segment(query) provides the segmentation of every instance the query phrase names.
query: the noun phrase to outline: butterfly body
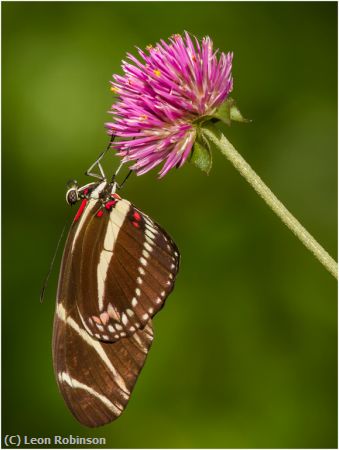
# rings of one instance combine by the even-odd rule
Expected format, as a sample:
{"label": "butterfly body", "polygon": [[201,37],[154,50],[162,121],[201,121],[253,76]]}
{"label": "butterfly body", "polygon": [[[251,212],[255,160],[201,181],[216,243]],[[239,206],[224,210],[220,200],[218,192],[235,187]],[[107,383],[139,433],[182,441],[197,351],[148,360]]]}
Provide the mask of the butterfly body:
{"label": "butterfly body", "polygon": [[57,382],[65,401],[76,418],[86,426],[100,426],[118,417],[124,409],[149,351],[153,338],[152,317],[162,308],[167,297],[173,288],[179,265],[179,251],[169,235],[149,217],[115,192],[115,184],[103,181],[89,184],[79,189],[71,188],[65,196],[69,203],[81,202],[69,232],[64,251],[59,279],[53,338],[53,359]]}

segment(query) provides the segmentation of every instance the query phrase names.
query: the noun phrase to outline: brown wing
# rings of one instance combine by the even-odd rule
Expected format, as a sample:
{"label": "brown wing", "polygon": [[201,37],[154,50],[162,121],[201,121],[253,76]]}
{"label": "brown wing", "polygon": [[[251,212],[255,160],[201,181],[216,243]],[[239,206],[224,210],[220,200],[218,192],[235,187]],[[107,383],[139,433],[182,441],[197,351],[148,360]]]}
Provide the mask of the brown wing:
{"label": "brown wing", "polygon": [[83,203],[82,213],[72,225],[65,247],[59,279],[56,313],[54,321],[53,340],[53,359],[54,369],[59,388],[67,405],[73,414],[82,424],[92,427],[103,425],[117,418],[122,412],[127,404],[154,337],[150,320],[143,330],[135,332],[131,337],[121,339],[115,343],[105,343],[92,337],[84,328],[77,309],[76,300],[78,291],[79,273],[80,262],[75,251],[74,243],[83,241],[83,234],[98,208],[96,200],[90,200],[87,205]]}
{"label": "brown wing", "polygon": [[80,265],[76,288],[76,295],[79,314],[84,327],[93,337],[108,342],[118,341],[122,337],[131,336],[138,329],[142,329],[155,314],[162,308],[167,297],[173,289],[180,258],[178,249],[168,234],[150,218],[127,201],[121,199],[109,210],[105,208],[103,214],[97,217],[95,206],[85,221],[83,231],[78,235],[73,251]]}
{"label": "brown wing", "polygon": [[142,331],[137,331],[130,337],[121,339],[115,343],[104,343],[93,338],[83,328],[80,320],[75,311],[68,316],[62,302],[59,302],[54,323],[53,352],[54,368],[58,384],[65,401],[75,418],[84,425],[91,427],[101,426],[116,419],[124,410],[146,358],[153,339],[152,327],[150,322]]}

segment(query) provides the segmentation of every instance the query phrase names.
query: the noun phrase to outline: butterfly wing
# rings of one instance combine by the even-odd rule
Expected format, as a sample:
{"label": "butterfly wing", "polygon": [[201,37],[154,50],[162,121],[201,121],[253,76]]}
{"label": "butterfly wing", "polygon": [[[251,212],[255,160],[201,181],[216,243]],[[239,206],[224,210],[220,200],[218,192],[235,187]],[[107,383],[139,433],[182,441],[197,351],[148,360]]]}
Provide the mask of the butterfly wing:
{"label": "butterfly wing", "polygon": [[103,425],[117,418],[122,412],[127,404],[134,386],[144,363],[153,338],[151,320],[147,324],[143,330],[137,331],[130,337],[121,339],[115,343],[105,343],[91,336],[84,328],[78,312],[77,301],[79,277],[79,262],[74,244],[87,239],[83,235],[98,206],[96,200],[83,200],[70,231],[66,243],[60,272],[53,335],[53,364],[58,385],[66,403],[73,414],[82,424],[92,427]]}
{"label": "butterfly wing", "polygon": [[77,420],[86,426],[95,427],[103,425],[116,419],[124,410],[129,400],[132,391],[144,363],[153,338],[152,327],[150,321],[143,330],[138,331],[128,338],[123,338],[115,343],[104,343],[93,338],[83,328],[76,311],[68,315],[61,302],[59,302],[54,324],[53,350],[54,358],[54,368],[59,388],[67,405]]}
{"label": "butterfly wing", "polygon": [[95,338],[108,342],[114,342],[123,337],[130,336],[138,329],[142,329],[155,314],[162,308],[167,297],[173,289],[180,258],[178,249],[168,234],[156,223],[126,200],[120,198],[113,205],[108,203],[101,214],[97,214],[98,205],[94,205],[83,219],[83,228],[75,240],[73,252],[80,264],[76,282],[76,296],[79,315],[86,330]]}

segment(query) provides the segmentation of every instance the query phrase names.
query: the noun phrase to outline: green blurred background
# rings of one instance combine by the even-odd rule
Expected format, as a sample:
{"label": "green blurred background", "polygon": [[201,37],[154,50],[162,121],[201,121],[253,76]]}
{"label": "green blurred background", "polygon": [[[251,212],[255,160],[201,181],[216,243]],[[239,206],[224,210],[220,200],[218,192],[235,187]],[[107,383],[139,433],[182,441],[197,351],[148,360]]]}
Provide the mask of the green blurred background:
{"label": "green blurred background", "polygon": [[[175,239],[182,253],[182,264],[176,287],[164,310],[155,319],[156,340],[126,411],[116,422],[97,430],[85,429],[74,420],[59,395],[52,370],[51,337],[59,257],[43,305],[38,302],[41,286],[66,217],[73,215],[64,201],[65,183],[71,177],[85,183],[83,173],[108,142],[103,125],[112,100],[108,82],[113,72],[121,73],[120,60],[137,45],[142,47],[185,29],[198,36],[210,35],[219,49],[234,51],[234,96],[245,116],[254,119],[250,125],[237,124],[224,129],[231,141],[279,197],[331,254],[336,258],[337,104],[337,3],[272,3],[166,3],[2,2],[3,83],[2,88],[3,288],[2,333],[3,434],[25,434],[31,436],[73,435],[106,437],[108,447],[337,447],[337,313],[336,282],[279,221],[221,154],[214,154],[214,167],[208,178],[189,164],[158,181],[155,172],[130,179],[123,194],[165,227]],[[106,166],[112,171],[118,160],[109,157]]]}

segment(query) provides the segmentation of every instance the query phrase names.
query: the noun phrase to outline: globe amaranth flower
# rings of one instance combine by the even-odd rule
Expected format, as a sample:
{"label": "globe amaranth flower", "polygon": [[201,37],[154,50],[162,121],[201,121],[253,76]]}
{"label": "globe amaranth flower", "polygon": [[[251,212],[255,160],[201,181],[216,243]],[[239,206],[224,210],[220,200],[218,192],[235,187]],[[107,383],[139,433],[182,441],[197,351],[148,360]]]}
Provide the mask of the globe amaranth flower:
{"label": "globe amaranth flower", "polygon": [[118,99],[111,109],[114,121],[106,124],[110,134],[117,136],[121,139],[112,144],[124,162],[135,161],[130,168],[140,175],[145,173],[164,161],[160,176],[164,176],[172,167],[181,167],[189,156],[196,138],[196,129],[195,122],[202,117],[212,115],[232,91],[233,83],[231,72],[233,54],[214,51],[212,39],[205,37],[200,42],[185,32],[184,37],[175,34],[166,43],[163,39],[153,47],[148,45],[145,52],[138,48],[141,61],[130,53],[126,54],[128,61],[122,61],[123,76],[114,75],[111,90],[118,95]]}

